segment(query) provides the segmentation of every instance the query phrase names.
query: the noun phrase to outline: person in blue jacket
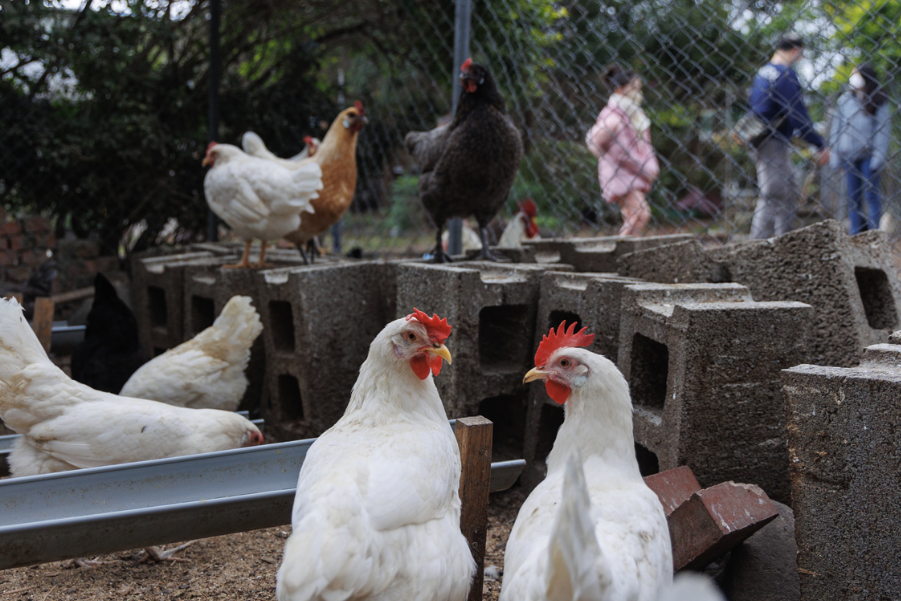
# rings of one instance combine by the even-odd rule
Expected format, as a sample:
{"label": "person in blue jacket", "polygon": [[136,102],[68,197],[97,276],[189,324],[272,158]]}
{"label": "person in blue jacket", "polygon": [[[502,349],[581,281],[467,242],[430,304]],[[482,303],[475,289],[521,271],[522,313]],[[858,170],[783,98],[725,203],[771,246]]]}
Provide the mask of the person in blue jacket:
{"label": "person in blue jacket", "polygon": [[792,231],[799,194],[790,155],[792,137],[796,134],[805,141],[819,149],[819,164],[825,164],[829,158],[829,152],[823,139],[815,130],[803,101],[802,92],[797,75],[791,67],[802,57],[805,41],[799,36],[790,33],[778,41],[776,51],[771,60],[759,70],[754,79],[750,95],[750,109],[762,120],[769,125],[770,134],[756,149],[755,158],[758,179],[759,197],[751,227],[751,239],[762,239]]}
{"label": "person in blue jacket", "polygon": [[[846,170],[849,201],[850,234],[854,234],[873,229],[878,229],[882,213],[879,185],[880,171],[885,164],[889,149],[891,121],[890,108],[886,94],[879,82],[873,67],[863,63],[853,71],[849,79],[850,89],[839,98],[836,112],[833,118],[830,138],[831,166]],[[865,199],[868,213],[864,214],[862,205]]]}

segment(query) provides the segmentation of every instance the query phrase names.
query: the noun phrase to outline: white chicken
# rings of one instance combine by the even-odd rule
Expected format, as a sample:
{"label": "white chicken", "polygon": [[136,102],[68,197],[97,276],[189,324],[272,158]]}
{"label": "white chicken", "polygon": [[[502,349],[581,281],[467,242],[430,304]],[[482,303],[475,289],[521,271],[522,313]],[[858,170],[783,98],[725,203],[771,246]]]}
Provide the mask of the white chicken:
{"label": "white chicken", "polygon": [[[250,156],[235,146],[213,142],[208,147],[203,163],[212,167],[205,176],[204,185],[205,196],[210,209],[226,223],[246,242],[241,262],[223,267],[264,267],[267,241],[280,238],[298,228],[301,222],[301,212],[314,212],[310,201],[318,196],[318,190],[322,189],[322,170],[314,161],[303,162],[296,170],[290,170],[269,160]],[[249,262],[250,245],[254,239],[262,240],[259,261],[252,266]]]}
{"label": "white chicken", "polygon": [[519,512],[506,547],[505,574],[500,601],[656,601],[672,583],[672,551],[666,519],[657,495],[644,484],[635,456],[632,429],[632,405],[626,381],[614,364],[604,357],[578,347],[589,346],[595,336],[575,331],[575,323],[566,332],[564,323],[544,337],[535,356],[536,368],[528,372],[523,381],[544,380],[551,399],[565,405],[566,415],[548,459],[548,477],[531,493]]}
{"label": "white chicken", "polygon": [[251,346],[262,330],[261,320],[249,296],[236,296],[231,298],[213,324],[193,338],[151,360],[136,371],[125,384],[119,394],[126,397],[153,400],[180,407],[217,409],[227,411],[236,411],[248,385],[245,370],[250,360]]}
{"label": "white chicken", "polygon": [[292,517],[293,531],[286,544],[276,588],[278,601],[464,601],[476,566],[460,527],[461,502],[458,493],[461,466],[459,450],[432,377],[440,372],[443,357],[450,364],[451,356],[443,343],[451,329],[447,322],[415,310],[413,314],[388,324],[371,344],[369,355],[362,367],[344,416],[312,445],[306,456],[299,477]]}
{"label": "white chicken", "polygon": [[521,248],[523,240],[541,238],[538,234],[538,229],[535,219],[537,215],[537,207],[532,199],[527,199],[518,205],[520,210],[507,225],[502,234],[497,246],[500,248]]}
{"label": "white chicken", "polygon": [[251,131],[247,131],[242,138],[242,148],[248,155],[272,161],[290,170],[295,170],[301,167],[302,161],[313,156],[318,149],[321,142],[320,140],[309,136],[304,137],[305,147],[300,153],[288,159],[284,159],[277,156],[269,150],[259,135]]}
{"label": "white chicken", "polygon": [[22,436],[16,443],[9,457],[10,470],[13,476],[26,476],[252,446],[262,443],[263,436],[255,425],[235,413],[206,409],[185,409],[147,400],[128,398],[98,391],[72,380],[51,363],[15,300],[0,300],[0,417],[7,426]]}

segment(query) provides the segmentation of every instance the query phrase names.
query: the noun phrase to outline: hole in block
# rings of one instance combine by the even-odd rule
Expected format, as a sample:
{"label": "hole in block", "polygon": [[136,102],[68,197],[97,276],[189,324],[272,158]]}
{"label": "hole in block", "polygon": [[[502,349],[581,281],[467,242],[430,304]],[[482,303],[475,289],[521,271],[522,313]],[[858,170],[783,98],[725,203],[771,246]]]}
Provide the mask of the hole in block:
{"label": "hole in block", "polygon": [[645,447],[636,442],[635,445],[635,452],[642,478],[643,477],[659,473],[660,470],[657,455]]}
{"label": "hole in block", "polygon": [[525,420],[526,408],[525,399],[520,399],[512,396],[504,395],[483,400],[479,405],[478,414],[492,421],[493,427],[492,461],[503,461],[522,457],[525,428]]}
{"label": "hole in block", "polygon": [[213,325],[215,318],[215,307],[213,299],[194,295],[196,296],[192,296],[191,307],[191,324],[194,335]]}
{"label": "hole in block", "polygon": [[565,415],[563,405],[543,403],[541,408],[537,434],[535,457],[536,462],[544,463],[546,459],[553,447],[559,428],[563,424]]}
{"label": "hole in block", "polygon": [[512,373],[522,371],[523,367],[529,364],[533,330],[528,323],[529,311],[527,305],[508,305],[506,306],[484,307],[479,311],[479,329],[478,336],[480,367],[483,373]]}
{"label": "hole in block", "polygon": [[304,417],[301,394],[298,381],[294,376],[287,374],[278,375],[278,401],[282,419],[295,420],[302,420]]}
{"label": "hole in block", "polygon": [[272,335],[273,344],[277,352],[293,353],[295,349],[295,339],[293,315],[291,304],[286,301],[269,301],[270,331]]}
{"label": "hole in block", "polygon": [[[581,319],[577,314],[565,311],[553,311],[549,313],[548,326],[548,330],[552,328],[556,330],[564,320],[566,323],[566,329],[568,330],[571,324],[575,322],[576,326],[575,331],[578,332],[582,327]],[[543,334],[547,332],[542,332]]]}
{"label": "hole in block", "polygon": [[151,326],[156,327],[166,327],[168,323],[167,306],[165,291],[161,288],[153,286],[148,286],[147,292],[148,292],[149,307]]}
{"label": "hole in block", "polygon": [[894,329],[898,326],[897,312],[889,281],[884,271],[870,268],[855,267],[855,275],[861,299],[869,326],[874,329]]}
{"label": "hole in block", "polygon": [[629,382],[632,399],[635,404],[654,409],[663,409],[666,397],[668,373],[668,348],[663,344],[655,341],[637,332],[633,337],[631,359],[631,368]]}

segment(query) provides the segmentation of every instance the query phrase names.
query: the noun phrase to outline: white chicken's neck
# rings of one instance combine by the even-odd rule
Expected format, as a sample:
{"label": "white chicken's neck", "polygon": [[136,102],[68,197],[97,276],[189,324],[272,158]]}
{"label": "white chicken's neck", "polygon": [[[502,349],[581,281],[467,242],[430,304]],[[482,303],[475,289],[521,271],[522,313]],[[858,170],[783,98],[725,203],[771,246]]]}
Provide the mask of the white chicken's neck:
{"label": "white chicken's neck", "polygon": [[419,421],[423,420],[446,424],[448,419],[433,379],[432,375],[421,381],[413,371],[408,361],[399,361],[392,352],[389,341],[381,341],[379,336],[374,343],[368,357],[361,367],[359,376],[354,386],[350,401],[341,422],[354,422]]}
{"label": "white chicken's neck", "polygon": [[583,387],[573,389],[565,406],[565,420],[559,430],[552,450],[548,457],[548,475],[564,471],[568,456],[577,449],[586,464],[592,456],[605,464],[605,472],[616,472],[626,479],[641,479],[634,447],[632,405],[627,383],[621,374],[610,361],[593,354],[594,361],[589,364],[592,373]]}

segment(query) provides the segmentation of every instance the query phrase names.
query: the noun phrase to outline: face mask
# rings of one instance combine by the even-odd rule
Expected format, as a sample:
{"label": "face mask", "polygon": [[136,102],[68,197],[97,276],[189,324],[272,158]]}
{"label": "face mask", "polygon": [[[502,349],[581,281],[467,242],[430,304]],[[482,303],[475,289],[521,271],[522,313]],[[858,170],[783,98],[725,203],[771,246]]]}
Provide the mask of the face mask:
{"label": "face mask", "polygon": [[862,75],[856,72],[850,76],[849,81],[850,85],[855,89],[862,90],[865,86],[865,81]]}

